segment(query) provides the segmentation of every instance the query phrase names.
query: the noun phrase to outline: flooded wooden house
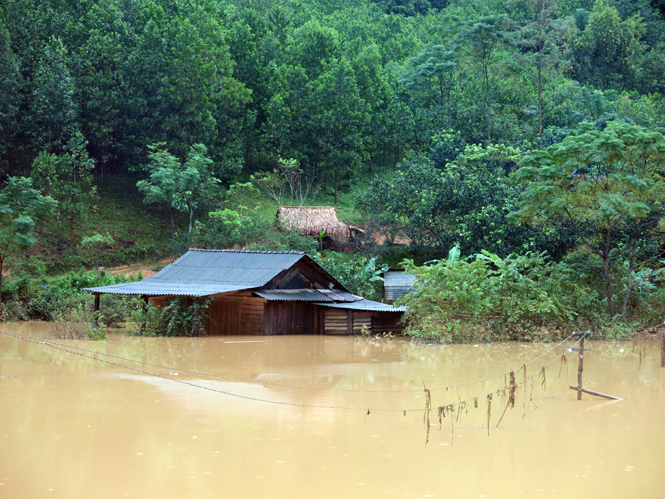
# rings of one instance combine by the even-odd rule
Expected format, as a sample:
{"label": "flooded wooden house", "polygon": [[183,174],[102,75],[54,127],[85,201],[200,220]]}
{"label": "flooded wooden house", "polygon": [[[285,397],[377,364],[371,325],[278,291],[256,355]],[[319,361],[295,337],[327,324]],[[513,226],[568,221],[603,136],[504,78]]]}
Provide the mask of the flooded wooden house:
{"label": "flooded wooden house", "polygon": [[154,275],[137,282],[85,289],[94,294],[96,311],[99,307],[100,294],[138,295],[158,306],[176,298],[206,298],[211,300],[204,326],[207,335],[343,334],[358,334],[364,324],[372,332],[401,331],[403,327],[398,323],[404,310],[353,295],[333,276],[303,252],[280,252],[190,249],[186,254]]}
{"label": "flooded wooden house", "polygon": [[278,209],[276,217],[280,226],[285,231],[298,233],[304,236],[319,237],[323,234],[322,242],[323,248],[335,251],[348,252],[356,251],[362,244],[362,240],[365,236],[365,232],[361,229],[342,222],[338,219],[335,208],[327,206],[309,206],[305,207],[291,206],[283,206]]}

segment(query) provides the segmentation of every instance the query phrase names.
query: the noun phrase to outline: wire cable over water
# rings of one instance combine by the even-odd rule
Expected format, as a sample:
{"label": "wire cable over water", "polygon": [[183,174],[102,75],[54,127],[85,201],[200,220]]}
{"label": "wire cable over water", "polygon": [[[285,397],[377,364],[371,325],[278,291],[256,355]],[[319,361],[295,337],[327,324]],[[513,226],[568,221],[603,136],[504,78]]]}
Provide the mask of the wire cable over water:
{"label": "wire cable over water", "polygon": [[[298,389],[318,391],[348,392],[351,393],[415,393],[422,392],[422,389],[395,390],[373,390],[330,388],[307,387],[305,386],[242,378],[193,371],[172,366],[167,366],[119,356],[96,350],[87,349],[65,344],[66,348],[91,353],[129,362],[139,363],[146,366],[155,367],[171,371],[177,371],[198,376],[209,377],[233,381]],[[507,371],[487,378],[451,385],[429,388],[430,391],[449,390],[471,385],[483,383],[507,376],[512,372],[517,373],[529,365],[546,356],[560,347],[575,335],[572,334],[539,356],[527,362],[522,364],[519,368]],[[44,344],[62,345],[62,343],[42,339],[37,340]],[[0,330],[0,332],[7,334],[5,330]],[[23,337],[26,339],[32,337]],[[9,333],[13,335],[16,333]]]}
{"label": "wire cable over water", "polygon": [[[368,415],[371,411],[380,412],[424,412],[429,422],[429,413],[432,409],[431,400],[429,394],[430,390],[426,388],[418,391],[424,391],[428,402],[424,408],[393,409],[387,408],[373,408],[365,406],[339,406],[295,403],[268,399],[239,394],[197,384],[192,382],[163,375],[103,359],[87,353],[78,352],[56,343],[19,334],[0,329],[0,333],[22,340],[45,346],[75,355],[143,374],[229,396],[253,401],[278,405],[308,408],[317,408],[343,410],[354,410],[367,411]],[[471,403],[483,398],[490,400],[493,395],[505,393],[525,383],[544,371],[547,366],[560,359],[562,356],[557,356],[529,376],[525,376],[519,381],[509,387],[500,388],[484,394],[472,397],[438,407],[439,417],[447,411],[451,411],[455,408],[469,407]],[[581,339],[580,337],[571,347],[576,345]],[[126,359],[133,362],[138,362],[131,359]],[[493,379],[499,376],[495,376],[487,379]]]}

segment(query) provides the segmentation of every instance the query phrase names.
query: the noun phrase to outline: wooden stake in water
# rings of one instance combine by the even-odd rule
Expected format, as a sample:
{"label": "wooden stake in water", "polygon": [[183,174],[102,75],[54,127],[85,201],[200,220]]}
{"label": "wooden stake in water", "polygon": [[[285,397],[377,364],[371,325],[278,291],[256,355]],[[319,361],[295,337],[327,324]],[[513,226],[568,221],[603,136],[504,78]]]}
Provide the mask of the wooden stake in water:
{"label": "wooden stake in water", "polygon": [[583,367],[584,353],[585,333],[581,333],[582,337],[580,341],[579,358],[578,369],[578,373],[577,400],[582,400],[582,379]]}

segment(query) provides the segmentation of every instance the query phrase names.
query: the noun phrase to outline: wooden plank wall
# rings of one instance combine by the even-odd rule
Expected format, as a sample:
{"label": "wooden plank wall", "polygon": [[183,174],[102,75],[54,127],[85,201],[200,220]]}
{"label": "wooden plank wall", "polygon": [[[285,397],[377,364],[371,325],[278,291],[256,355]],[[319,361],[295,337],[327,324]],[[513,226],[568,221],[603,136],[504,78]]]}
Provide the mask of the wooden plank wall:
{"label": "wooden plank wall", "polygon": [[[402,314],[365,311],[354,311],[342,309],[322,307],[325,308],[324,317],[324,334],[338,335],[361,334],[363,325],[367,326],[369,333],[379,333],[392,332],[396,334],[401,334],[405,326],[399,323]],[[349,331],[349,326],[348,313],[353,313],[352,326],[352,332]]]}
{"label": "wooden plank wall", "polygon": [[252,292],[234,292],[221,294],[214,297],[209,309],[209,319],[205,325],[206,333],[211,336],[222,335],[264,335],[264,307],[265,299],[252,296]]}
{"label": "wooden plank wall", "polygon": [[372,322],[373,312],[355,311],[350,310],[324,307],[325,311],[324,333],[332,335],[340,335],[361,334],[363,325],[367,326],[371,334],[373,329]]}
{"label": "wooden plank wall", "polygon": [[373,331],[373,317],[374,313],[370,312],[354,311],[353,314],[353,334],[362,334],[362,327],[366,326],[370,335]]}
{"label": "wooden plank wall", "polygon": [[296,302],[273,302],[267,301],[264,306],[265,334],[270,335],[295,334],[319,334],[318,307],[310,303]]}
{"label": "wooden plank wall", "polygon": [[379,312],[377,317],[374,318],[373,323],[373,332],[377,334],[391,332],[395,334],[402,334],[406,325],[399,322],[403,314],[390,312]]}
{"label": "wooden plank wall", "polygon": [[241,334],[240,328],[241,320],[241,300],[216,300],[209,306],[209,324],[205,331],[209,335],[237,335]]}
{"label": "wooden plank wall", "polygon": [[257,297],[250,297],[242,300],[241,307],[241,334],[250,335],[264,335],[264,306],[267,300]]}
{"label": "wooden plank wall", "polygon": [[325,314],[324,333],[332,335],[348,335],[347,316],[347,310],[325,307]]}

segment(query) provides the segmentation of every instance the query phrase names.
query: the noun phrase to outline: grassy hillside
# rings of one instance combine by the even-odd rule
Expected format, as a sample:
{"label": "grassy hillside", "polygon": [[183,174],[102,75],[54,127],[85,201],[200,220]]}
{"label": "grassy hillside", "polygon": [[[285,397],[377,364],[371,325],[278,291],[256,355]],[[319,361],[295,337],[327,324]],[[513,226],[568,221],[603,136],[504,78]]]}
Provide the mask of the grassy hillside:
{"label": "grassy hillside", "polygon": [[[87,218],[76,225],[72,245],[66,231],[51,219],[39,228],[40,237],[37,244],[30,250],[29,257],[41,260],[49,273],[59,273],[74,268],[97,266],[113,266],[145,260],[155,260],[166,255],[172,232],[168,208],[157,205],[145,205],[135,185],[136,179],[129,176],[107,176],[98,200],[93,209],[87,214]],[[109,235],[114,239],[112,243],[97,244],[93,247],[81,247],[82,238],[93,236],[94,234]]]}
{"label": "grassy hillside", "polygon": [[[43,263],[48,274],[57,274],[74,269],[100,266],[113,267],[138,263],[150,264],[166,257],[177,257],[191,244],[187,237],[187,218],[184,214],[171,209],[165,204],[144,204],[142,195],[135,186],[139,177],[127,175],[106,176],[104,187],[99,189],[99,198],[94,208],[87,214],[87,218],[76,225],[71,246],[67,230],[51,220],[39,227],[39,241],[26,256],[33,261],[37,260]],[[345,222],[353,224],[363,223],[355,208],[353,193],[357,186],[346,186],[343,191],[338,192],[337,216]],[[249,211],[255,210],[270,225],[274,220],[276,211],[275,202],[261,192],[244,203]],[[310,206],[333,206],[334,200],[332,189],[315,189],[305,203]],[[197,211],[196,219],[206,224],[208,212],[224,208],[239,210],[237,203],[227,199],[220,205],[207,205]],[[82,239],[97,234],[113,238],[113,243],[100,243],[86,247],[81,245]],[[372,175],[367,174],[357,180],[361,184],[368,182]]]}

